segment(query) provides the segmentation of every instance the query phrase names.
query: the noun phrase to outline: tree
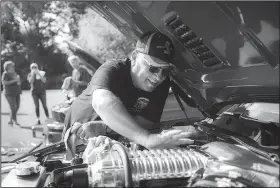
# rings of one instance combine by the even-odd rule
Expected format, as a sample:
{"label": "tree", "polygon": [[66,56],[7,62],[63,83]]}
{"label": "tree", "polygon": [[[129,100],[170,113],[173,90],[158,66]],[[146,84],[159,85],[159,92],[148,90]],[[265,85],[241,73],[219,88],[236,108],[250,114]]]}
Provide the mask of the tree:
{"label": "tree", "polygon": [[49,76],[58,75],[67,71],[65,66],[66,62],[66,54],[63,54],[57,46],[58,42],[62,38],[70,40],[78,34],[78,29],[77,25],[79,18],[84,12],[85,4],[81,3],[74,3],[62,1],[40,2],[26,2],[6,1],[1,3],[1,14],[2,18],[1,25],[1,65],[7,60],[13,60],[16,64],[17,70],[23,79],[23,85],[25,85],[27,72],[29,71],[29,64],[34,61],[39,64],[42,68],[47,70],[47,75]]}
{"label": "tree", "polygon": [[48,1],[5,1],[1,3],[1,14],[2,18],[1,23],[1,65],[7,60],[15,61],[17,70],[23,81],[22,88],[27,89],[29,85],[26,79],[29,69],[30,63],[35,62],[46,71],[48,79],[48,88],[55,86],[54,88],[60,88],[62,82],[61,75],[68,74],[71,70],[67,61],[68,54],[64,50],[63,45],[63,41],[73,41],[77,43],[89,53],[98,58],[98,60],[104,61],[108,59],[126,57],[133,49],[134,43],[130,41],[115,28],[91,9],[87,8],[90,4],[86,2]]}
{"label": "tree", "polygon": [[78,37],[73,40],[87,51],[95,56],[102,62],[103,62],[109,59],[123,58],[128,56],[132,51],[134,49],[135,43],[122,34],[122,33],[106,20],[94,11],[93,9],[87,8],[85,14],[81,18],[79,22],[79,26],[80,30]]}

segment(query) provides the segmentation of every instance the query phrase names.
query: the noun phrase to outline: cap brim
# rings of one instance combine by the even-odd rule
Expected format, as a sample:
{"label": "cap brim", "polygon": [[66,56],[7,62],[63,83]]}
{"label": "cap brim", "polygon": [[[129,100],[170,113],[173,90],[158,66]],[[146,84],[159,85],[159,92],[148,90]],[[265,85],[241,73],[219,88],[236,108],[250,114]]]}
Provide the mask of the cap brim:
{"label": "cap brim", "polygon": [[149,55],[145,54],[145,58],[152,66],[159,67],[175,67],[173,64],[169,63],[168,63],[157,58]]}

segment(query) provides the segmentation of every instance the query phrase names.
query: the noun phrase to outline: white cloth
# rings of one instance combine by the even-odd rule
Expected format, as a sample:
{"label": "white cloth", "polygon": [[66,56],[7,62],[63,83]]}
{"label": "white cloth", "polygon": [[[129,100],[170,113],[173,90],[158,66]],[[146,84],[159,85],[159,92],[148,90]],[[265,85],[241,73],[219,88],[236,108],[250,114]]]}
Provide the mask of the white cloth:
{"label": "white cloth", "polygon": [[89,138],[87,146],[84,152],[82,157],[84,162],[84,163],[91,164],[95,162],[96,160],[97,154],[100,153],[105,150],[108,146],[108,145],[103,144],[100,146],[96,147],[94,144],[94,140],[93,139],[95,138]]}
{"label": "white cloth", "polygon": [[[39,71],[39,73],[41,76],[42,77],[44,77],[46,72],[44,71]],[[40,79],[40,76],[36,74],[36,79],[39,80]]]}

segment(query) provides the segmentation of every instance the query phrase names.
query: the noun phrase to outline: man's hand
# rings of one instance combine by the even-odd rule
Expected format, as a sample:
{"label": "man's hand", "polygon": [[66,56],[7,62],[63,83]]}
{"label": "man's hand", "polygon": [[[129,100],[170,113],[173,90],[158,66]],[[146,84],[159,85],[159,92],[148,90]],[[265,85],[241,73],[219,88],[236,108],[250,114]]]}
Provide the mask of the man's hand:
{"label": "man's hand", "polygon": [[192,144],[194,141],[190,139],[186,138],[188,137],[192,134],[191,133],[180,131],[182,130],[166,130],[158,134],[151,134],[146,142],[146,147],[150,149],[161,148],[172,148],[176,146],[187,144]]}
{"label": "man's hand", "polygon": [[105,135],[106,131],[106,126],[103,122],[99,121],[92,121],[84,124],[82,124],[78,122],[74,123],[73,127],[71,129],[71,133],[76,135],[79,140],[80,138],[83,143],[87,143],[88,139],[94,137],[101,135]]}

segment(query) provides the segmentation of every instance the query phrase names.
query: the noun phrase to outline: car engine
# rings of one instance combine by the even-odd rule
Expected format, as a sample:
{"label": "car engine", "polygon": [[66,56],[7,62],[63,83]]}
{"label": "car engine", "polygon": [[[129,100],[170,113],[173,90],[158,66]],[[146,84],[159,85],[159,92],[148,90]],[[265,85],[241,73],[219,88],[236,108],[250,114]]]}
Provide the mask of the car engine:
{"label": "car engine", "polygon": [[105,148],[102,145],[95,149],[100,151],[93,153],[91,163],[83,163],[82,159],[78,157],[72,160],[72,163],[63,161],[65,152],[48,155],[41,163],[41,169],[40,174],[30,177],[17,177],[14,173],[10,173],[2,183],[2,185],[14,185],[13,181],[25,184],[30,181],[36,182],[34,187],[133,187],[279,187],[279,159],[272,156],[269,158],[262,156],[239,144],[233,144],[219,141],[216,141],[201,145],[189,145],[171,149],[137,150],[125,146],[118,141],[109,147]]}
{"label": "car engine", "polygon": [[[40,162],[40,173],[30,176],[24,176],[18,177],[13,169],[2,182],[2,186],[11,186],[16,187],[22,185],[29,185],[33,187],[151,187],[279,187],[279,139],[277,135],[279,127],[272,115],[269,122],[259,121],[262,117],[252,116],[252,112],[248,117],[241,111],[245,109],[254,110],[254,104],[246,105],[235,105],[224,111],[214,120],[207,118],[200,122],[194,123],[193,127],[199,132],[194,139],[196,141],[191,145],[184,145],[170,149],[153,149],[149,150],[127,140],[120,136],[107,136],[116,140],[109,145],[101,144],[93,149],[89,157],[90,160],[83,160],[82,155],[85,151],[85,144],[82,149],[77,146],[76,157],[70,161],[65,160],[65,146],[63,142],[52,145],[39,151],[34,151],[33,156],[36,156],[36,163]],[[189,125],[181,125],[177,124],[170,128],[185,130]],[[268,110],[272,108],[271,104],[268,109],[262,108],[262,112],[269,115]],[[253,117],[256,119],[249,119]]]}
{"label": "car engine", "polygon": [[223,142],[213,142],[199,146],[189,146],[181,148],[148,150],[136,150],[134,151],[118,142],[112,145],[110,148],[104,149],[94,155],[94,159],[92,163],[88,164],[82,164],[53,171],[53,179],[47,183],[49,187],[71,186],[72,187],[166,187],[260,187],[279,187],[279,164],[271,160],[256,154],[244,147]]}
{"label": "car engine", "polygon": [[[55,187],[65,186],[78,187],[182,187],[279,187],[279,141],[272,142],[271,139],[267,142],[267,135],[269,131],[275,133],[279,128],[276,124],[272,130],[269,123],[263,122],[258,124],[246,118],[231,116],[245,107],[241,105],[237,105],[224,112],[214,121],[207,119],[201,122],[195,124],[196,130],[201,133],[196,137],[194,145],[186,145],[170,149],[156,149],[148,150],[144,148],[135,149],[131,143],[122,140],[107,147],[102,145],[95,149],[95,153],[91,155],[91,160],[83,164],[78,164],[76,158],[76,164],[70,167],[62,168],[53,171],[50,180],[45,183],[46,186]],[[236,133],[240,129],[243,135],[232,132],[231,123],[235,128]],[[243,122],[247,124],[247,129],[239,127]],[[175,128],[183,129],[187,126],[172,127]],[[254,133],[257,130],[261,130],[260,132]],[[222,124],[224,128],[219,128]],[[259,137],[261,131],[262,138]],[[248,129],[251,125],[251,131]],[[246,107],[254,105],[246,105]]]}

